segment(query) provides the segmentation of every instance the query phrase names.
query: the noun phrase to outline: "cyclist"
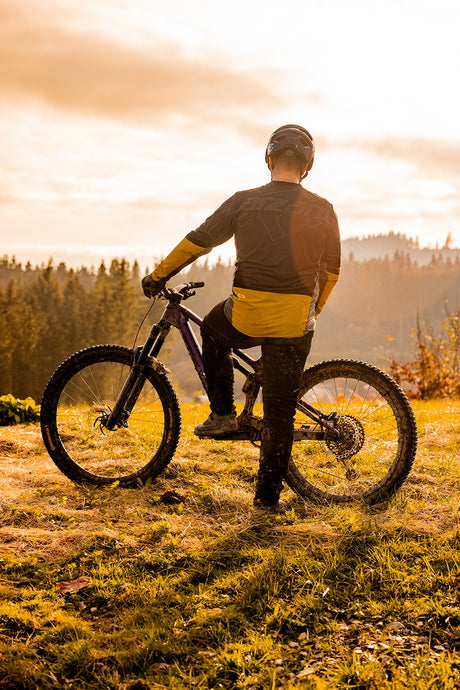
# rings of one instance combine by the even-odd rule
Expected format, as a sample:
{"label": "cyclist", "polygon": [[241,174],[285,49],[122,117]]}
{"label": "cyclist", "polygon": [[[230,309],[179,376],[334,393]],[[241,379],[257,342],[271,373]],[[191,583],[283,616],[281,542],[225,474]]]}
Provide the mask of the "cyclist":
{"label": "cyclist", "polygon": [[211,415],[194,429],[197,436],[218,437],[238,428],[233,392],[233,371],[231,348],[262,347],[262,396],[264,415],[259,465],[254,502],[256,508],[272,512],[285,512],[286,508],[280,497],[283,477],[288,465],[292,446],[295,410],[300,380],[311,345],[316,320],[338,278],[340,267],[340,241],[338,223],[332,206],[328,201],[308,191],[300,184],[312,167],[314,156],[314,140],[307,130],[297,125],[284,125],[273,132],[266,147],[265,160],[271,173],[271,181],[264,186],[236,193],[222,204],[202,225],[185,237],[142,283],[145,296],[154,296],[163,288],[167,280],[198,258],[234,236],[236,260],[232,294],[212,309],[204,319],[201,330],[204,368],[207,382]]}

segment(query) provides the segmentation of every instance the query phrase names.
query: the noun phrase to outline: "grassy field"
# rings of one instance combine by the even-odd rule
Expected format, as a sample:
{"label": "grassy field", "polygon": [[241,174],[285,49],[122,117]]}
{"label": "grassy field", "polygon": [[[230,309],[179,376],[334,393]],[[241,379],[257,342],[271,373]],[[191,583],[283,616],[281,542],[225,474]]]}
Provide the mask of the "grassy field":
{"label": "grassy field", "polygon": [[[56,469],[44,450],[38,427],[0,428],[1,493],[0,498],[0,689],[59,688],[134,690],[168,688],[236,688],[272,690],[279,688],[460,688],[460,535],[458,526],[460,437],[460,401],[414,404],[420,436],[416,465],[402,490],[387,504],[371,508],[304,505],[288,489],[284,493],[290,509],[286,516],[263,518],[254,515],[251,508],[258,450],[248,443],[200,441],[193,437],[192,428],[208,414],[205,407],[187,405],[183,411],[183,435],[175,458],[161,479],[139,490],[77,488]],[[161,498],[168,491],[177,491],[179,503],[169,504]]]}

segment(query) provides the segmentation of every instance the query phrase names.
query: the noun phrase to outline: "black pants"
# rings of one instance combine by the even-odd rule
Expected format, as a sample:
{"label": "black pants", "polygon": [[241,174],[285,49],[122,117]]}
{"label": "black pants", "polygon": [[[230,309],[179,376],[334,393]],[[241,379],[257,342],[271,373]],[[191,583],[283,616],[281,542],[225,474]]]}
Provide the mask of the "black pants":
{"label": "black pants", "polygon": [[295,408],[301,377],[310,348],[313,332],[307,334],[299,338],[254,338],[246,335],[234,328],[225,316],[222,302],[212,309],[205,318],[201,327],[203,354],[203,362],[207,383],[211,411],[219,415],[231,414],[234,410],[233,369],[231,353],[232,348],[244,349],[261,345],[262,353],[262,395],[264,418],[259,467],[255,497],[271,505],[278,500],[282,486],[282,479],[287,468],[292,446]]}

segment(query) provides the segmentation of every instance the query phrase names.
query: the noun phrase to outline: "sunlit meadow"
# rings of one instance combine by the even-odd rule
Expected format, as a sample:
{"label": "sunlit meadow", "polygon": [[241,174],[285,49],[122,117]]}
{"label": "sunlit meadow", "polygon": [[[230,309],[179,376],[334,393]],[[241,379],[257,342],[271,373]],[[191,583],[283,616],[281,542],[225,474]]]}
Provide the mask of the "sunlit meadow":
{"label": "sunlit meadow", "polygon": [[204,405],[183,405],[183,432],[176,456],[159,480],[138,489],[85,489],[75,486],[57,470],[45,452],[38,427],[19,426],[0,429],[0,459],[2,468],[1,521],[0,688],[248,688],[456,688],[460,677],[459,655],[460,621],[458,594],[460,563],[458,533],[459,479],[458,474],[460,402],[414,403],[421,441],[413,470],[399,493],[389,503],[371,508],[361,505],[341,507],[304,504],[287,489],[288,515],[266,518],[254,516],[251,506],[258,450],[249,443],[201,441],[192,436],[192,428],[207,413]]}

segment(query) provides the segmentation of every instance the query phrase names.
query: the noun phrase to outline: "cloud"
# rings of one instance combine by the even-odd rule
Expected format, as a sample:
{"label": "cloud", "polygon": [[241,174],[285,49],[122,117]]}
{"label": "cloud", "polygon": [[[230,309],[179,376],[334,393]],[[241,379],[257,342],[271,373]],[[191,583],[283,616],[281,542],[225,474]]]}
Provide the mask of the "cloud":
{"label": "cloud", "polygon": [[253,125],[255,112],[270,118],[270,112],[284,101],[282,96],[273,92],[272,81],[268,74],[235,71],[221,62],[195,58],[186,58],[178,45],[159,38],[147,49],[118,42],[100,34],[79,32],[39,14],[36,6],[21,8],[0,3],[0,63],[4,65],[0,73],[0,94],[14,100],[33,99],[63,111],[127,120],[137,123],[163,124],[173,117],[178,118],[178,124],[232,124],[250,137],[260,135],[259,125]]}
{"label": "cloud", "polygon": [[363,149],[380,157],[392,160],[404,160],[412,165],[427,177],[460,178],[460,141],[454,142],[448,142],[441,140],[428,139],[419,137],[390,137],[371,140],[351,140],[350,146]]}

